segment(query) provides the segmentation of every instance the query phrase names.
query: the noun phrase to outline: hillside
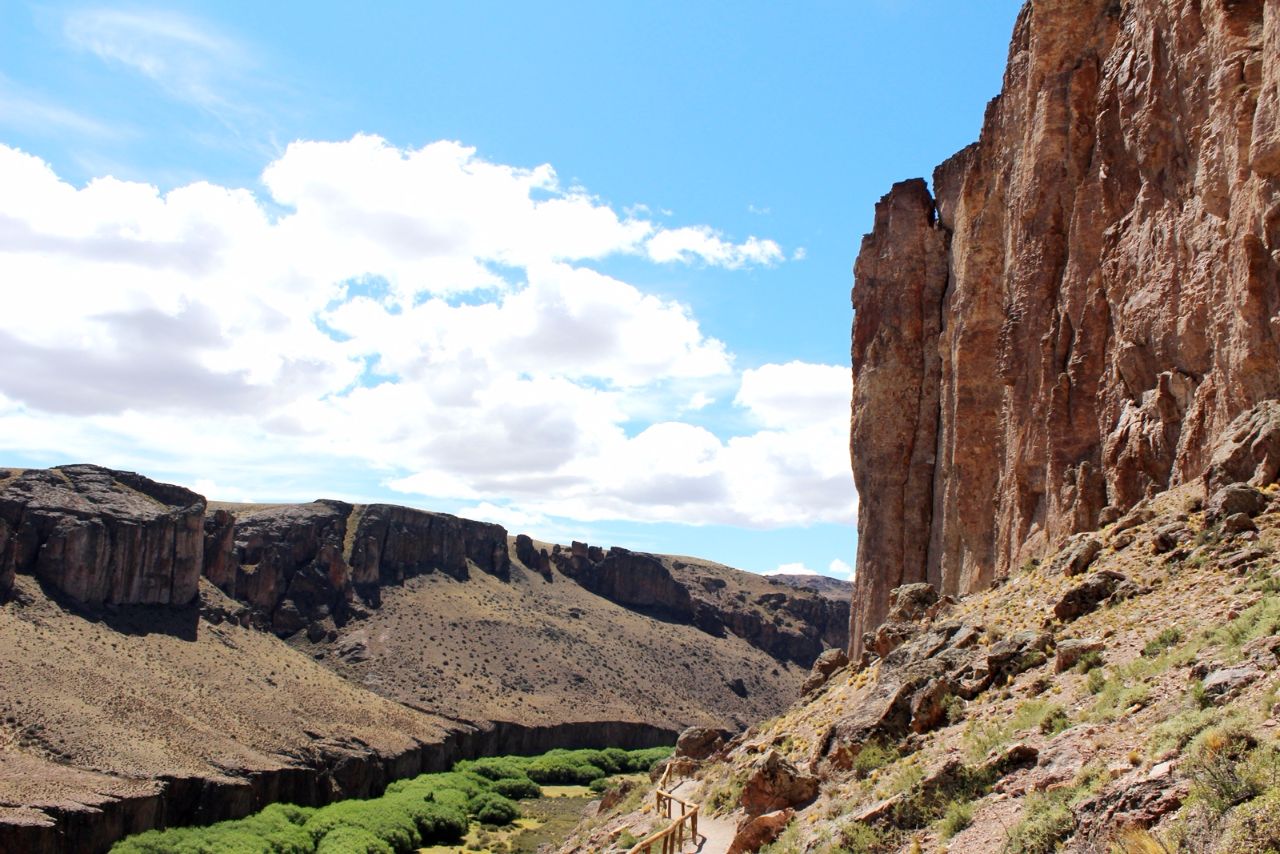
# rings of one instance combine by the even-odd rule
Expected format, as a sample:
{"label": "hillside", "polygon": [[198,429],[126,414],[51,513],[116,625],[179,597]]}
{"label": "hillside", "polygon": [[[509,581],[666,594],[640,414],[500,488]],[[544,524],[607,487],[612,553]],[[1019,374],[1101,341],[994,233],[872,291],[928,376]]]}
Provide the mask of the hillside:
{"label": "hillside", "polygon": [[213,503],[183,488],[93,465],[0,472],[0,825],[0,851],[98,851],[126,832],[239,816],[278,799],[307,804],[379,792],[389,781],[481,754],[538,752],[565,746],[641,747],[673,742],[678,731],[692,724],[741,725],[777,712],[795,697],[807,666],[825,646],[846,644],[847,606],[709,562],[574,545],[564,549],[509,535],[501,527],[408,508],[323,501],[305,505],[239,506]]}
{"label": "hillside", "polygon": [[[940,601],[926,585],[907,586],[897,595],[890,620],[873,633],[874,661],[841,668],[785,713],[754,726],[709,761],[677,760],[677,775],[690,774],[699,782],[686,796],[743,829],[744,850],[755,850],[785,827],[769,854],[940,851],[957,854],[1004,852],[1156,852],[1264,851],[1280,842],[1280,559],[1280,501],[1275,488],[1228,487],[1206,504],[1200,484],[1192,484],[1144,503],[1121,520],[1073,542],[1042,565],[1029,564],[989,591]],[[610,837],[626,826],[639,832],[654,825],[652,815],[623,811],[597,818],[561,851],[571,854],[608,850]]]}

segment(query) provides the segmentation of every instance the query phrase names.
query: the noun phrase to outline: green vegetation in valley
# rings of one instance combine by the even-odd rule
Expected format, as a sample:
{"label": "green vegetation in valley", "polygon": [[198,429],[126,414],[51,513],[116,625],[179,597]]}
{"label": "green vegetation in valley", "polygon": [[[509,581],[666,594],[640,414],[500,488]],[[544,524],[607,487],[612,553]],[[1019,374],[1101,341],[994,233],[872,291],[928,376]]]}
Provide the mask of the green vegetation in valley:
{"label": "green vegetation in valley", "polygon": [[542,784],[586,785],[611,776],[641,772],[670,755],[670,747],[629,751],[613,748],[603,750],[558,750],[536,757],[501,757],[459,762],[448,772],[429,774],[392,783],[380,798],[344,801],[317,808],[275,804],[252,816],[207,826],[150,831],[124,839],[112,847],[113,854],[322,854],[404,854],[435,843],[456,843],[490,829],[515,827],[523,812],[516,800],[539,798]]}

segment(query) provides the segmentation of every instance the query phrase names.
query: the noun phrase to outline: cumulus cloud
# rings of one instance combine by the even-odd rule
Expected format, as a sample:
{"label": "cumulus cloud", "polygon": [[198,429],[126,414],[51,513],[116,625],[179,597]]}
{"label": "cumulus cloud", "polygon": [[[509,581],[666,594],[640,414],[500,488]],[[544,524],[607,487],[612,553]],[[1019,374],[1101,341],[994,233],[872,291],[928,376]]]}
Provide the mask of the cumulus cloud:
{"label": "cumulus cloud", "polygon": [[[853,520],[854,502],[847,464],[848,369],[799,362],[738,371],[726,344],[707,335],[687,305],[649,294],[594,263],[614,255],[734,267],[778,263],[782,252],[770,241],[732,242],[703,226],[672,228],[616,210],[579,188],[562,189],[552,167],[524,168],[492,163],[455,141],[401,150],[376,137],[359,136],[346,142],[295,142],[263,172],[264,195],[200,182],[162,193],[152,186],[104,177],[74,188],[37,158],[0,145],[0,277],[9,285],[0,333],[0,448],[203,478],[232,494],[312,499],[323,485],[348,482],[352,470],[370,471],[416,504],[441,499],[471,501],[479,516],[535,525],[545,519],[620,519],[770,526]],[[734,393],[734,401],[755,429],[735,436],[675,419]]]}

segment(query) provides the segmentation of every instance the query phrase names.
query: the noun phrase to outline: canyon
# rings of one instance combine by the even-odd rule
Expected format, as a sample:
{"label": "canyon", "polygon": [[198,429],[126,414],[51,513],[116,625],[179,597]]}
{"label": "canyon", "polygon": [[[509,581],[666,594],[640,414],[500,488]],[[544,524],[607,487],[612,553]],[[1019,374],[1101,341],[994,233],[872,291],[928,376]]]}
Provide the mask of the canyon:
{"label": "canyon", "polygon": [[536,541],[494,525],[405,507],[324,500],[298,505],[239,505],[211,502],[190,490],[99,466],[75,465],[39,470],[0,469],[0,826],[0,851],[102,851],[124,833],[238,817],[278,800],[307,804],[378,794],[391,780],[448,767],[459,758],[584,746],[644,747],[671,743],[685,726],[745,726],[786,706],[823,650],[847,645],[848,596],[835,596],[696,559]]}

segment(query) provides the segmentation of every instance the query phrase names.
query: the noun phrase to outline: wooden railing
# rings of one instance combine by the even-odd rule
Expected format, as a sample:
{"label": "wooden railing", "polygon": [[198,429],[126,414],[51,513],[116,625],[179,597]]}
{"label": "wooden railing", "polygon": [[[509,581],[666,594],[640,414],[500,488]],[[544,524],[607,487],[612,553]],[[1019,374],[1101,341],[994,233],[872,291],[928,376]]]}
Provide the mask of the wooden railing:
{"label": "wooden railing", "polygon": [[[686,825],[688,829],[687,837],[696,844],[698,837],[698,821],[699,807],[665,791],[660,787],[655,793],[655,808],[659,818],[664,816],[673,821],[666,828],[657,832],[642,840],[630,849],[628,854],[653,854],[654,846],[660,844],[660,854],[679,854],[683,847],[686,836]],[[678,817],[674,815],[677,804],[681,812]],[[664,774],[662,782],[667,781],[668,775]]]}

